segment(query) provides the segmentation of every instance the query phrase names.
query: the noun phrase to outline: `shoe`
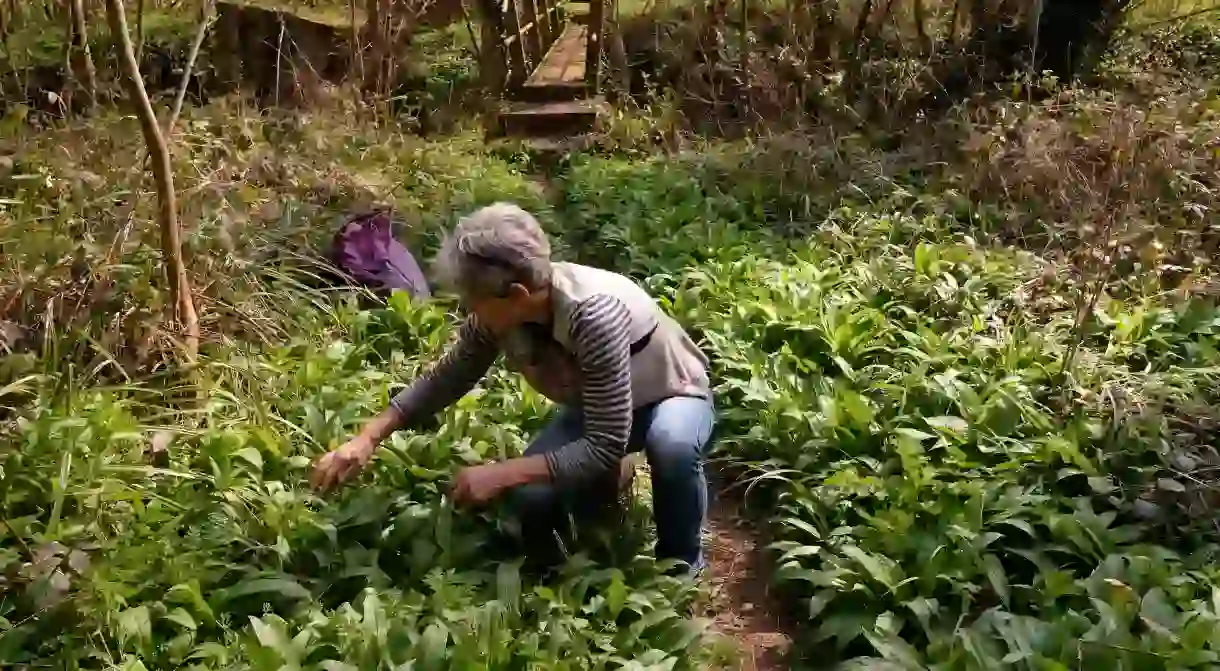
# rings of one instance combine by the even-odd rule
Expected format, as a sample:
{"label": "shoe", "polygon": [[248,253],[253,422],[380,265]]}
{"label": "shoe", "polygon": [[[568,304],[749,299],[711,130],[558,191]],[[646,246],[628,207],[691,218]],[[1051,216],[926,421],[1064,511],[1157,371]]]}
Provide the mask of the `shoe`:
{"label": "shoe", "polygon": [[667,576],[680,578],[689,580],[693,582],[699,580],[707,567],[706,563],[701,557],[696,564],[692,565],[687,562],[679,560],[676,564],[665,572]]}

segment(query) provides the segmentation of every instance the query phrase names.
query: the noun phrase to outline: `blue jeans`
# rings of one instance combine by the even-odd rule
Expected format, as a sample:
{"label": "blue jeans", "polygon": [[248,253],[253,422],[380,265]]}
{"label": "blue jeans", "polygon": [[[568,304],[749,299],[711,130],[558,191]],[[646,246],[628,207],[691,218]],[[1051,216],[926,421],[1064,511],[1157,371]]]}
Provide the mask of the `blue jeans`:
{"label": "blue jeans", "polygon": [[[650,466],[657,537],[656,558],[681,560],[692,567],[702,567],[702,529],[706,520],[708,495],[702,456],[714,427],[714,408],[711,400],[691,397],[673,397],[635,411],[628,452],[644,451]],[[595,499],[616,493],[619,472],[616,468],[607,478],[606,487],[595,495],[561,492],[551,485],[533,484],[517,488],[511,497],[520,517],[523,536],[530,553],[550,554],[556,533],[565,536],[569,512],[579,514]],[[583,435],[583,415],[578,409],[564,408],[526,449],[525,455],[530,456],[553,451]]]}

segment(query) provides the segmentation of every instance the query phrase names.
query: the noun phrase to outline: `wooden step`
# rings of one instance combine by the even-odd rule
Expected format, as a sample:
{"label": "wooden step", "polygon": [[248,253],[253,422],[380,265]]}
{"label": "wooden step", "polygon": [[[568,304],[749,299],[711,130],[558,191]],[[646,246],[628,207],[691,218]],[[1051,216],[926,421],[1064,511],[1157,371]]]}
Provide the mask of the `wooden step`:
{"label": "wooden step", "polygon": [[599,117],[604,111],[604,102],[600,99],[587,99],[570,101],[538,103],[515,103],[499,115],[498,131],[503,135],[521,137],[568,137],[597,131]]}
{"label": "wooden step", "polygon": [[506,91],[506,97],[514,101],[536,103],[559,102],[579,100],[589,97],[590,89],[584,81],[572,81],[568,82],[528,83],[524,86]]}

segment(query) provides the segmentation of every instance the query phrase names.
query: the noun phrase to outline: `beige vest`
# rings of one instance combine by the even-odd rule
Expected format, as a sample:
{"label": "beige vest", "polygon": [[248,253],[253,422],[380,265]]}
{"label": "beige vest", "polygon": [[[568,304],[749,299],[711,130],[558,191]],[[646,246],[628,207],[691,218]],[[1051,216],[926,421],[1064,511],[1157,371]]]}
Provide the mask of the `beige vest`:
{"label": "beige vest", "polygon": [[533,387],[556,403],[571,406],[579,406],[581,372],[572,352],[574,348],[568,337],[571,317],[582,301],[597,294],[610,294],[624,303],[630,314],[629,337],[633,344],[647,337],[647,345],[631,356],[632,405],[637,409],[674,396],[709,397],[708,360],[677,322],[662,312],[653,298],[631,279],[611,272],[569,263],[558,263],[554,265],[552,284],[553,318],[552,340],[531,335],[526,329],[520,329],[505,337],[500,343],[507,367],[521,372]]}

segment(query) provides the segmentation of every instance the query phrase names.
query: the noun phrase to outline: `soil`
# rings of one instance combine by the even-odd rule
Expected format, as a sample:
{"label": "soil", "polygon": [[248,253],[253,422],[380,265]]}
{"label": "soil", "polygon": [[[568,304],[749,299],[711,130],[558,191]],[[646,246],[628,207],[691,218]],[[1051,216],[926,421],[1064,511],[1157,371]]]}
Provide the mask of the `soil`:
{"label": "soil", "polygon": [[738,671],[766,671],[790,668],[786,658],[792,642],[792,629],[780,614],[784,611],[771,587],[771,564],[765,553],[765,543],[752,524],[741,516],[739,502],[717,495],[709,511],[707,546],[709,562],[707,581],[709,595],[706,603],[702,604],[701,615],[709,620],[712,631],[732,642],[738,651]]}

